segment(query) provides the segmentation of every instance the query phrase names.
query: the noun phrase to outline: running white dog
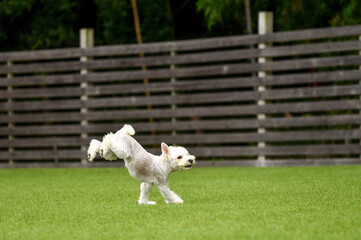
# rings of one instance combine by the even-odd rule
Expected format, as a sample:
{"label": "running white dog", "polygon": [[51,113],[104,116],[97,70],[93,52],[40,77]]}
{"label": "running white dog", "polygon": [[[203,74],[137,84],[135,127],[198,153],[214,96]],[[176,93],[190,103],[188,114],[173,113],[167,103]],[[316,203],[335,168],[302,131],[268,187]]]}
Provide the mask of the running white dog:
{"label": "running white dog", "polygon": [[140,188],[140,196],[138,202],[140,204],[156,204],[156,202],[148,200],[149,194],[155,183],[167,203],[183,204],[183,200],[175,193],[168,188],[168,178],[171,172],[178,170],[189,170],[195,163],[195,156],[189,154],[185,148],[179,147],[168,146],[164,143],[161,143],[162,154],[159,157],[148,152],[131,136],[135,134],[135,132],[132,126],[127,124],[115,134],[111,133],[105,135],[102,142],[95,139],[91,140],[88,150],[88,158],[91,163],[98,152],[104,159],[109,160],[124,159],[125,163],[130,175],[136,179],[142,182]]}

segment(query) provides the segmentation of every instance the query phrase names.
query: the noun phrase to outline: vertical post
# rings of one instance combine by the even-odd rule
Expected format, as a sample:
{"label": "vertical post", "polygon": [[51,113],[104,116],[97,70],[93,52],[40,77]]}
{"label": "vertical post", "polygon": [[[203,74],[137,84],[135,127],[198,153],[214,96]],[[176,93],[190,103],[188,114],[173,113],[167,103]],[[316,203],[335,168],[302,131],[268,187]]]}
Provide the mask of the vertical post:
{"label": "vertical post", "polygon": [[[9,82],[9,86],[8,84],[7,90],[10,96],[11,90],[12,92],[13,88],[10,83],[10,81]],[[13,124],[10,119],[8,123],[8,129],[13,128],[14,124]],[[7,78],[10,80],[12,77],[13,79],[13,74],[11,73],[7,73]],[[13,100],[9,97],[7,101],[9,106],[10,106]],[[13,147],[9,147],[8,150],[10,154],[14,151],[14,149]],[[8,137],[8,138],[10,141],[14,139],[14,136],[10,134]],[[10,156],[9,160],[9,164],[13,164],[14,162],[14,161]],[[8,112],[8,116],[12,116],[13,115],[13,111],[9,110]],[[9,66],[13,65],[13,62],[9,61],[7,63],[8,67]]]}
{"label": "vertical post", "polygon": [[[87,69],[81,69],[80,74],[82,75],[82,79],[81,84],[80,86],[82,91],[81,100],[83,102],[81,110],[81,114],[83,115],[83,119],[81,122],[81,126],[83,130],[85,128],[84,127],[88,125],[88,121],[86,120],[85,115],[88,111],[88,110],[85,106],[85,102],[87,101],[88,97],[86,93],[86,90],[88,86],[87,82],[84,77],[84,75],[88,74],[89,70]],[[94,45],[94,29],[85,28],[80,30],[80,48],[86,48],[93,47]],[[87,145],[84,145],[84,140],[88,138],[88,134],[86,132],[82,132],[81,134],[81,138],[83,141],[81,148],[82,153],[85,153],[87,149]],[[87,160],[85,156],[87,154],[83,154],[81,159],[81,163],[85,165],[86,164],[88,164]],[[86,56],[81,56],[80,60],[81,62],[85,62],[89,60],[90,58]]]}
{"label": "vertical post", "polygon": [[[176,91],[172,90],[171,93],[172,98],[174,96],[176,96]],[[170,55],[172,56],[172,57],[176,55],[176,52],[175,51],[171,51]],[[173,83],[177,81],[177,79],[173,77],[171,79],[171,83]],[[175,123],[176,122],[176,118],[174,117],[172,117],[172,123]],[[177,105],[176,107],[176,104],[172,104],[172,109],[176,109]],[[175,65],[173,64],[171,64],[170,68],[173,69],[175,69]],[[172,135],[176,135],[177,134],[176,131],[172,131]]]}
{"label": "vertical post", "polygon": [[[271,12],[259,12],[258,19],[258,34],[261,35],[271,33],[273,32],[273,13]],[[258,166],[262,167],[266,166],[266,158],[264,154],[259,154],[258,157]],[[260,63],[261,64],[272,60],[269,58],[262,57],[258,58],[258,63]],[[259,49],[263,49],[271,46],[271,44],[261,43],[259,43],[258,47]],[[270,74],[271,73],[263,72],[265,71],[262,71],[258,72],[258,78],[262,78]],[[258,91],[260,97],[261,93],[265,91],[266,87],[261,85],[259,86],[258,87]],[[262,106],[266,104],[264,100],[259,97],[257,104],[258,106]],[[266,144],[265,142],[261,141],[259,142],[258,143],[258,148],[263,149],[261,148],[265,148]],[[265,114],[258,114],[257,117],[258,120],[265,120],[266,116]],[[258,134],[265,134],[266,131],[265,128],[260,127],[262,128],[258,128]]]}

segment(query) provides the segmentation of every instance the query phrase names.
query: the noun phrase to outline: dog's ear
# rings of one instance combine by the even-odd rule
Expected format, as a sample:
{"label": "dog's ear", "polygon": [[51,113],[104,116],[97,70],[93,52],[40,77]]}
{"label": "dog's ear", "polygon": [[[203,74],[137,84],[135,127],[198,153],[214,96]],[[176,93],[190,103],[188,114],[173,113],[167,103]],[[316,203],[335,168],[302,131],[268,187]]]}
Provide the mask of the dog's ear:
{"label": "dog's ear", "polygon": [[166,157],[170,156],[169,155],[169,151],[170,153],[169,148],[163,141],[161,144],[161,146],[162,154]]}

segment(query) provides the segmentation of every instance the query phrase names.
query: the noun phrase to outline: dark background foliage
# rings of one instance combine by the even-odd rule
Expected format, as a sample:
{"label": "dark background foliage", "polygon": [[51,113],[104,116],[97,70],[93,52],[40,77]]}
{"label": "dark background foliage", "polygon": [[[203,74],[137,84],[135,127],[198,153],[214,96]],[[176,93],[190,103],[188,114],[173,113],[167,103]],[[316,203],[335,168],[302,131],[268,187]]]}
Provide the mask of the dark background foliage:
{"label": "dark background foliage", "polygon": [[[130,0],[1,0],[0,5],[0,51],[6,51],[40,49],[52,48],[75,47],[79,45],[79,29],[83,27],[90,27],[95,29],[95,45],[119,44],[136,42],[131,4]],[[149,42],[241,34],[247,33],[244,5],[244,0],[137,0],[142,32],[143,42]],[[251,0],[252,22],[253,31],[257,30],[257,15],[259,11],[273,11],[275,15],[275,31],[291,30],[309,28],[361,24],[361,1],[357,0],[265,0]]]}

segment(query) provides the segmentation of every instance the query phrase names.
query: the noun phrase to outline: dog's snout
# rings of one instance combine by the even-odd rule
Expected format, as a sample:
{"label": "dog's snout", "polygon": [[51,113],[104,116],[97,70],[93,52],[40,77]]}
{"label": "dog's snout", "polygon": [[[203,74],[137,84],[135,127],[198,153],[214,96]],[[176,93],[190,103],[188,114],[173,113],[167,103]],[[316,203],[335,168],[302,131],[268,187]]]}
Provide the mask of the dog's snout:
{"label": "dog's snout", "polygon": [[193,159],[189,159],[188,161],[191,165],[194,161]]}

